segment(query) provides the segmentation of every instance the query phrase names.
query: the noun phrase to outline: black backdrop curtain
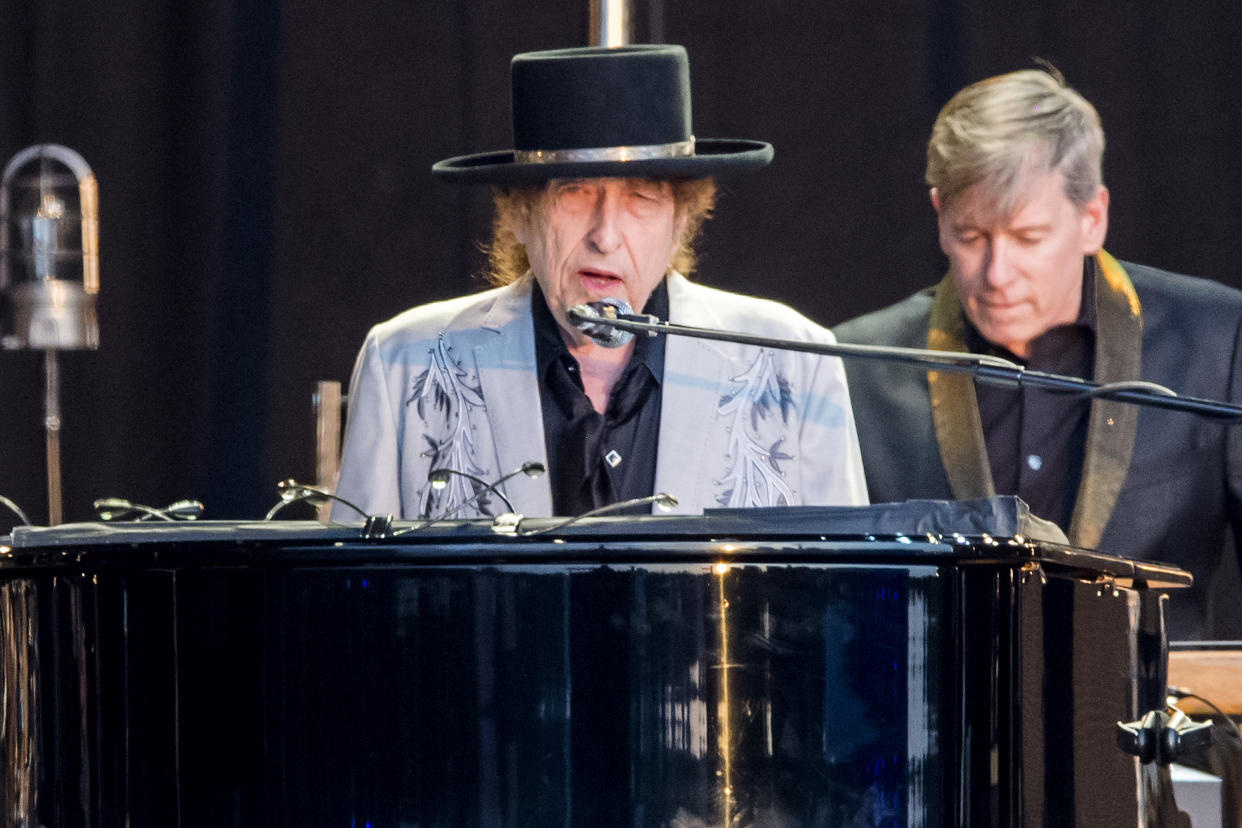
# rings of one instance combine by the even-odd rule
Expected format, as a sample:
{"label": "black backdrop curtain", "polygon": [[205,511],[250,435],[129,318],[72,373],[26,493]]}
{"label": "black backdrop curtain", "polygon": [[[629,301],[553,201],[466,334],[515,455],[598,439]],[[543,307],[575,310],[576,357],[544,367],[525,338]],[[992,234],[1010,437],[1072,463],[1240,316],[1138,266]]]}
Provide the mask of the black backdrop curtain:
{"label": "black backdrop curtain", "polygon": [[[439,157],[508,147],[508,58],[517,51],[586,44],[588,6],[567,14],[565,3],[425,0],[203,2],[10,0],[0,5],[0,162],[31,143],[58,142],[82,152],[101,182],[101,350],[63,355],[65,519],[89,519],[92,499],[110,494],[160,506],[180,497],[202,498],[212,518],[257,518],[274,502],[277,479],[312,476],[311,391],[317,378],[346,379],[367,327],[411,305],[477,289],[489,212],[487,192],[437,183],[428,168]],[[684,43],[690,52],[697,135],[769,139],[778,151],[770,169],[725,181],[717,216],[705,228],[699,280],[782,299],[826,325],[888,303],[938,279],[943,266],[921,177],[924,143],[936,110],[966,82],[1047,58],[1098,106],[1109,138],[1104,170],[1114,198],[1108,249],[1120,257],[1242,285],[1238,230],[1242,214],[1239,150],[1242,11],[1233,3],[923,0],[747,3],[650,1],[636,5],[638,38]],[[40,354],[6,351],[0,354],[0,492],[21,503],[38,523],[46,518]]]}

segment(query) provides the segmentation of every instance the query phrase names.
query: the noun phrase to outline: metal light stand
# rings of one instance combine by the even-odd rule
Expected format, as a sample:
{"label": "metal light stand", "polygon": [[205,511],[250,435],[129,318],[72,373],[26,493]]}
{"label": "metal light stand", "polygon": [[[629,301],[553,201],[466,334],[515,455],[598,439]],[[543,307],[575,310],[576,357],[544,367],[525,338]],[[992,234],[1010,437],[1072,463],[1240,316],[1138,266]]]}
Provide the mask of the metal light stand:
{"label": "metal light stand", "polygon": [[44,407],[44,418],[48,496],[49,527],[62,523],[62,491],[60,437],[61,418],[59,396],[59,370],[56,350],[44,350],[45,384]]}
{"label": "metal light stand", "polygon": [[629,0],[590,0],[590,41],[593,46],[616,47],[630,43],[632,38],[632,24]]}

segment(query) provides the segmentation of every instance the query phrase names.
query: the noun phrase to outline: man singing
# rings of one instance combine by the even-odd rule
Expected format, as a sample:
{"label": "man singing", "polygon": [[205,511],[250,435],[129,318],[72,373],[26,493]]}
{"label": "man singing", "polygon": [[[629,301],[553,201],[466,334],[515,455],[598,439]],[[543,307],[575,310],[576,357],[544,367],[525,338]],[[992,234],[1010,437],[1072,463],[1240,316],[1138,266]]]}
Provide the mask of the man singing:
{"label": "man singing", "polygon": [[[611,298],[675,323],[830,343],[833,335],[781,304],[697,286],[685,278],[693,262],[691,243],[714,203],[715,174],[764,166],[772,156],[770,144],[692,137],[687,57],[679,46],[633,46],[616,49],[586,48],[519,54],[511,62],[514,149],[447,159],[433,168],[446,181],[493,185],[495,209],[490,257],[493,290],[412,309],[372,329],[355,364],[338,494],[372,513],[419,516],[492,514],[497,504],[477,481],[492,481],[532,460],[548,466],[547,477],[515,476],[502,487],[518,511],[528,515],[570,515],[659,492],[675,495],[681,512],[697,513],[706,508],[866,503],[861,463],[842,365],[834,359],[686,338],[635,338],[623,347],[607,348],[584,335],[566,315],[574,305]],[[428,473],[438,468],[453,471],[444,487],[429,486]]]}

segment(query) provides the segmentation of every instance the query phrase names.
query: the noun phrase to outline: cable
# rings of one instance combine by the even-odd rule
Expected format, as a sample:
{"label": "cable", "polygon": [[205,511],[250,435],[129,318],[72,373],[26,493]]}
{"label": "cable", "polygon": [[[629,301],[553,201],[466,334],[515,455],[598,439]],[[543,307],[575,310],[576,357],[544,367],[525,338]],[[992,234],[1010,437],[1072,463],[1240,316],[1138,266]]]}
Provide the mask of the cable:
{"label": "cable", "polygon": [[1106,397],[1114,393],[1131,391],[1148,393],[1159,396],[1178,398],[1178,394],[1165,386],[1153,382],[1137,380],[1129,380],[1102,384],[1097,387],[1084,391],[1082,397]]}
{"label": "cable", "polygon": [[1242,730],[1236,722],[1219,707],[1209,700],[1184,688],[1169,686],[1167,690],[1167,695],[1179,700],[1185,698],[1194,699],[1210,707],[1220,719],[1224,720],[1238,738],[1242,740]]}
{"label": "cable", "polygon": [[675,508],[678,504],[676,497],[668,493],[658,493],[649,496],[622,501],[596,508],[575,516],[564,519],[549,526],[523,532],[515,531],[519,537],[528,537],[558,530],[586,518],[593,517],[649,503],[655,503],[658,508],[665,511]]}
{"label": "cable", "polygon": [[448,468],[438,468],[430,470],[427,480],[433,489],[441,490],[446,487],[451,476],[460,476],[478,485],[473,496],[459,503],[450,510],[441,514],[438,519],[443,519],[455,513],[477,499],[486,491],[492,491],[504,504],[507,511],[512,513],[516,511],[512,503],[505,494],[497,488],[503,481],[523,471],[522,467],[504,476],[495,483],[489,483],[478,477],[469,473]]}
{"label": "cable", "polygon": [[13,512],[22,522],[25,526],[32,526],[31,522],[21,508],[13,501],[7,497],[0,495],[0,503]]}
{"label": "cable", "polygon": [[366,520],[372,517],[357,505],[321,487],[299,483],[291,478],[280,481],[276,486],[281,500],[268,511],[263,519],[265,521],[272,520],[276,514],[286,507],[295,503],[307,501],[311,502],[329,500],[341,503],[359,514]]}
{"label": "cable", "polygon": [[441,489],[445,487],[450,476],[459,476],[478,484],[473,495],[435,516],[428,518],[418,525],[395,532],[392,536],[399,536],[417,532],[435,523],[449,518],[480,498],[486,491],[494,492],[509,510],[505,514],[516,514],[515,507],[498,487],[513,477],[523,474],[534,479],[547,471],[545,465],[539,461],[528,460],[517,468],[503,475],[493,483],[488,483],[484,480],[472,474],[448,468],[431,469],[428,474],[428,482],[434,489]]}

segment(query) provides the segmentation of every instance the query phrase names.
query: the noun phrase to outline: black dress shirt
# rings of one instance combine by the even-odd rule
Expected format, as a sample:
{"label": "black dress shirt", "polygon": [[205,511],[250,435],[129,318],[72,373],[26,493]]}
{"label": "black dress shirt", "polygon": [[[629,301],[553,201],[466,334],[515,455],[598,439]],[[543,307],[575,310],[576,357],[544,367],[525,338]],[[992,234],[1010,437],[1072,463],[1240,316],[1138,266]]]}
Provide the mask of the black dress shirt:
{"label": "black dress shirt", "polygon": [[[536,342],[536,360],[554,514],[568,517],[611,503],[652,495],[654,488],[664,361],[664,337],[636,336],[632,356],[610,394],[604,414],[596,412],[584,391],[579,365],[567,348],[556,321],[536,283],[531,296]],[[661,280],[642,311],[667,320],[668,294],[665,282]],[[650,513],[649,505],[632,509],[633,514]]]}
{"label": "black dress shirt", "polygon": [[[996,493],[1017,495],[1031,507],[1032,512],[1068,530],[1081,477],[1090,402],[1044,390],[1023,388],[1015,389],[977,384],[978,406]],[[1088,258],[1084,267],[1081,307],[1075,322],[1055,327],[1030,342],[1030,358],[1023,361],[1006,349],[986,341],[967,319],[964,339],[971,352],[998,356],[1024,365],[1030,370],[1089,378],[1093,376],[1096,327],[1093,259]]]}

